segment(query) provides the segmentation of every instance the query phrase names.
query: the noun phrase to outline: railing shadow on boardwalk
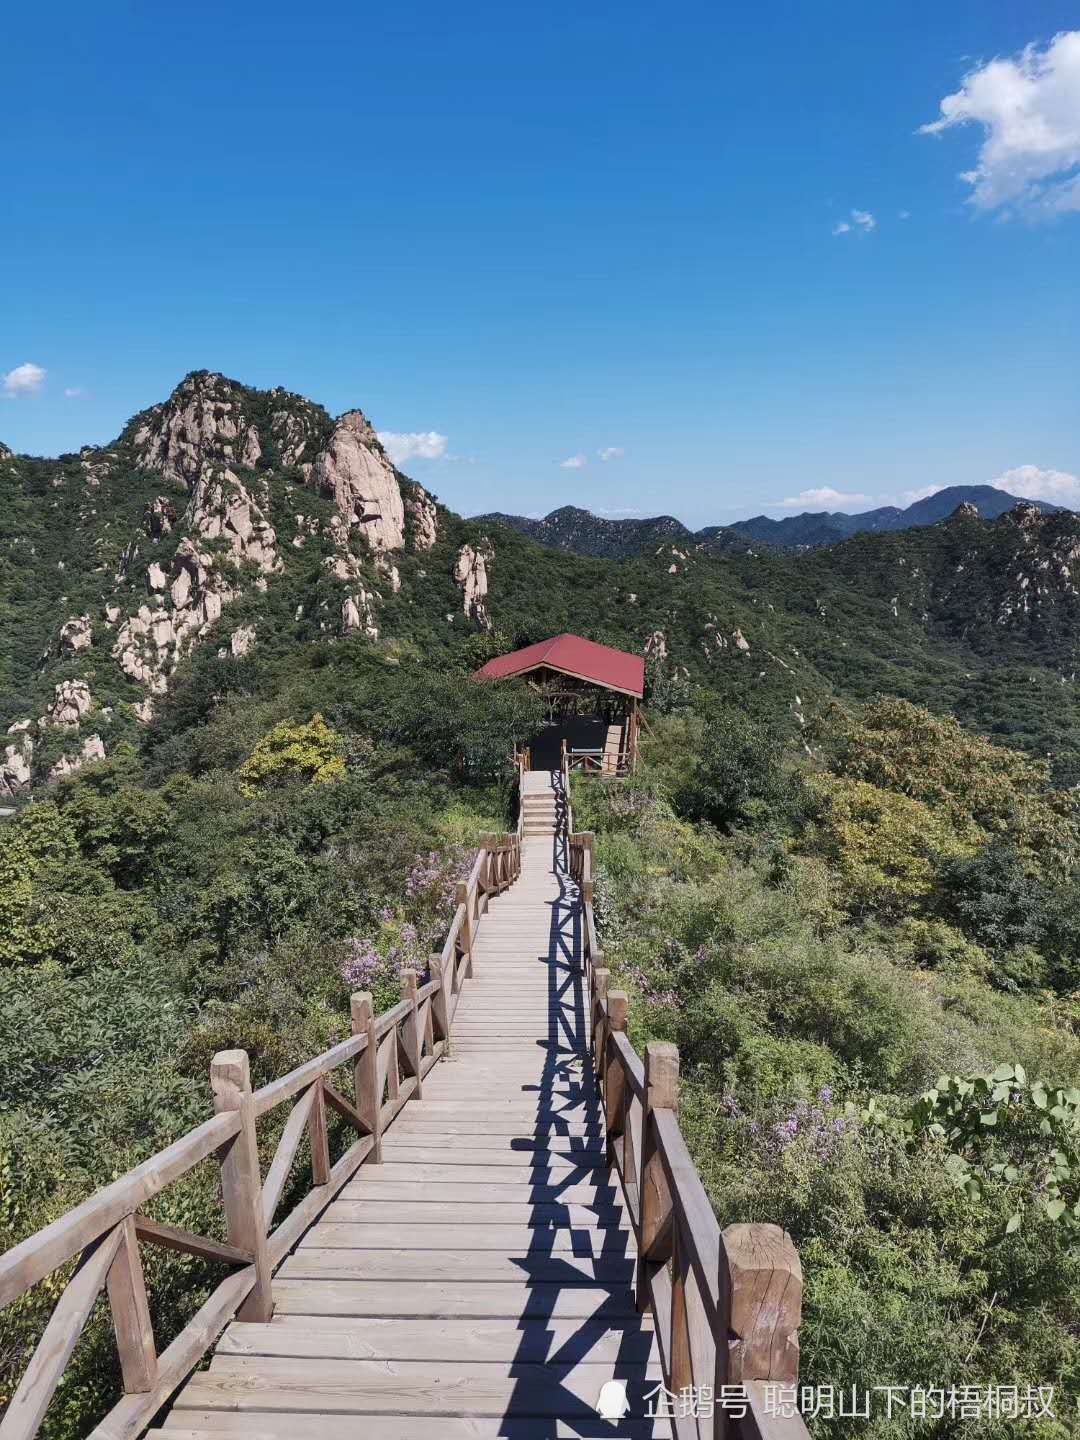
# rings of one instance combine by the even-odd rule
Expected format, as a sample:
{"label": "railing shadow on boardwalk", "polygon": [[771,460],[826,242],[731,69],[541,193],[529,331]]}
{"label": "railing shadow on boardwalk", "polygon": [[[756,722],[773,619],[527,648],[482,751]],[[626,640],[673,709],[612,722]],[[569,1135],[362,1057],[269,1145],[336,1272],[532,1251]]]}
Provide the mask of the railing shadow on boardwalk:
{"label": "railing shadow on boardwalk", "polygon": [[[545,1382],[563,1434],[571,1424],[582,1436],[645,1437],[653,1434],[653,1423],[645,1419],[647,1406],[645,1368],[654,1355],[653,1329],[635,1310],[633,1299],[635,1264],[631,1232],[626,1228],[617,1190],[599,1164],[604,1121],[599,1096],[587,1063],[588,1039],[587,1005],[581,961],[582,915],[578,889],[568,872],[564,805],[552,843],[551,870],[558,884],[558,895],[552,900],[547,953],[548,983],[547,1036],[535,1042],[546,1051],[541,1078],[521,1089],[536,1100],[536,1142],[521,1138],[520,1148],[539,1149],[541,1134],[569,1136],[572,1123],[584,1123],[585,1135],[565,1153],[569,1159],[579,1147],[583,1164],[572,1169],[531,1166],[529,1184],[532,1236],[529,1253],[515,1261],[530,1288],[520,1346],[509,1376],[522,1369],[500,1425],[500,1435],[534,1438],[542,1432],[538,1418],[514,1413],[528,1409],[535,1364],[545,1365]],[[595,1406],[562,1383],[615,1330],[621,1337],[609,1376],[625,1383],[628,1418],[621,1423],[599,1421]],[[595,1187],[589,1207],[604,1224],[598,1232],[573,1228],[571,1208],[567,1206],[562,1224],[571,1231],[573,1257],[593,1261],[598,1272],[590,1281],[560,1257],[551,1207],[568,1191],[579,1193],[582,1184]],[[608,1297],[577,1323],[558,1343],[553,1329],[564,1289],[605,1291]],[[557,1434],[556,1421],[551,1420],[550,1435]]]}

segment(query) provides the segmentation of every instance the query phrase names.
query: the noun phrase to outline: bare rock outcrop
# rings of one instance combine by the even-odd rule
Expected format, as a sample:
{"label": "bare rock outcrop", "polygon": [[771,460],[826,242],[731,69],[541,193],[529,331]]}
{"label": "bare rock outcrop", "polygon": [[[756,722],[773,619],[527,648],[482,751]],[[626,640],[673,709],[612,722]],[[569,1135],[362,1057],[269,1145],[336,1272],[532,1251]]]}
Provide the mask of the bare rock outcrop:
{"label": "bare rock outcrop", "polygon": [[61,649],[69,652],[76,653],[90,648],[92,641],[92,621],[88,613],[78,616],[69,618],[61,627],[59,636]]}
{"label": "bare rock outcrop", "polygon": [[310,477],[312,485],[331,499],[348,527],[359,526],[374,552],[399,550],[404,542],[404,503],[395,472],[369,423],[359,410],[344,413],[336,423],[328,444],[315,459]]}
{"label": "bare rock outcrop", "polygon": [[665,632],[657,630],[646,638],[644,645],[644,654],[647,659],[663,660],[667,657],[668,649]]}
{"label": "bare rock outcrop", "polygon": [[977,506],[972,502],[968,501],[964,501],[955,508],[949,518],[951,520],[975,519],[979,518],[979,511]]}
{"label": "bare rock outcrop", "polygon": [[74,755],[63,754],[49,770],[47,778],[51,781],[56,781],[81,769],[85,764],[106,759],[105,748],[100,736],[95,734],[84,740],[80,754]]}
{"label": "bare rock outcrop", "polygon": [[297,467],[308,474],[314,458],[325,438],[329,427],[329,418],[323,409],[305,398],[276,387],[270,394],[274,407],[270,417],[270,431],[279,464],[286,467]]}
{"label": "bare rock outcrop", "polygon": [[489,587],[488,567],[494,557],[494,549],[486,538],[474,546],[467,544],[462,546],[456,558],[454,570],[455,583],[463,590],[463,612],[484,629],[493,628],[487,606],[487,598]]}
{"label": "bare rock outcrop", "polygon": [[67,680],[56,683],[52,708],[47,716],[43,718],[42,723],[65,728],[77,727],[83,715],[90,710],[92,702],[88,683],[84,680]]}
{"label": "bare rock outcrop", "polygon": [[187,376],[165,403],[145,412],[132,439],[135,461],[138,467],[155,472],[191,490],[208,464],[255,466],[263,452],[256,427],[246,411],[242,389],[218,374],[201,372]]}
{"label": "bare rock outcrop", "polygon": [[0,794],[7,798],[13,798],[28,787],[31,779],[32,761],[34,746],[33,741],[28,734],[22,733],[19,739],[5,746],[3,761],[0,765]]}
{"label": "bare rock outcrop", "polygon": [[171,532],[178,519],[177,511],[167,497],[159,496],[145,506],[143,514],[143,528],[148,537],[153,540],[159,540]]}
{"label": "bare rock outcrop", "polygon": [[281,561],[277,551],[275,532],[247,486],[229,469],[208,469],[195,483],[185,519],[188,528],[207,540],[225,539],[235,561],[251,563],[264,575],[281,569]]}
{"label": "bare rock outcrop", "polygon": [[378,639],[379,631],[374,618],[374,596],[362,588],[357,593],[345,597],[342,603],[341,613],[343,634],[347,636],[361,631],[371,639]]}
{"label": "bare rock outcrop", "polygon": [[1040,526],[1044,518],[1043,513],[1038,506],[1029,501],[1023,500],[1006,513],[1006,518],[1022,530],[1033,530]]}
{"label": "bare rock outcrop", "polygon": [[418,551],[427,551],[435,545],[438,534],[437,510],[434,502],[425,490],[419,485],[414,485],[404,502],[406,511],[411,522],[414,548]]}
{"label": "bare rock outcrop", "polygon": [[255,641],[256,631],[254,626],[241,626],[230,635],[229,652],[233,658],[240,658],[247,655]]}

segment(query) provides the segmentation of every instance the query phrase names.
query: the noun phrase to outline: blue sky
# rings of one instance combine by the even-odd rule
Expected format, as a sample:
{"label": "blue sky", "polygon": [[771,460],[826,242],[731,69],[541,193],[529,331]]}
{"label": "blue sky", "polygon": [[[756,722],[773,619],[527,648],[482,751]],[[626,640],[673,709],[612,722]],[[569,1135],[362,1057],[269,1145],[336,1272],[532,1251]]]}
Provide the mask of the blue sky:
{"label": "blue sky", "polygon": [[112,438],[133,412],[164,397],[186,371],[207,366],[256,385],[298,389],[336,412],[359,405],[395,442],[406,470],[463,513],[495,508],[540,513],[565,502],[613,512],[672,513],[695,525],[788,508],[862,508],[945,484],[997,481],[1080,505],[1080,182],[1080,47],[1075,4],[893,3],[588,3],[577,6],[286,3],[60,3],[5,15],[0,272],[0,439],[20,450],[49,454]]}

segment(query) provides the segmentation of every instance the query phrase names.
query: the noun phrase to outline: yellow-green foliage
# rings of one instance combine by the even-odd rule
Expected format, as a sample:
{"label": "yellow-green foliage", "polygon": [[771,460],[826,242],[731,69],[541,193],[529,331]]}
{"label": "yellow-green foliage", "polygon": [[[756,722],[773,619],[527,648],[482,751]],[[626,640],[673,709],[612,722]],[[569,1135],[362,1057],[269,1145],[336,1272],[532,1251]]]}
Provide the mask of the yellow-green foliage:
{"label": "yellow-green foliage", "polygon": [[1005,835],[1023,852],[1052,855],[1061,863],[1072,853],[1077,841],[1080,804],[1072,791],[1050,791],[1050,766],[963,729],[954,717],[937,715],[903,700],[883,696],[853,712],[834,705],[819,728],[833,754],[833,768],[846,777],[908,797],[926,806],[950,825],[960,843],[969,847]]}
{"label": "yellow-green foliage", "polygon": [[970,853],[975,845],[960,838],[944,814],[905,794],[880,788],[861,779],[822,775],[810,777],[807,786],[820,803],[818,818],[798,843],[801,851],[824,856],[834,868],[844,906],[859,910],[898,911],[928,896],[934,888],[936,866],[942,859]]}
{"label": "yellow-green foliage", "polygon": [[238,771],[243,793],[251,795],[263,789],[299,780],[312,784],[321,784],[343,779],[346,772],[343,741],[325,722],[317,712],[307,724],[295,724],[284,721],[274,726],[257,744]]}

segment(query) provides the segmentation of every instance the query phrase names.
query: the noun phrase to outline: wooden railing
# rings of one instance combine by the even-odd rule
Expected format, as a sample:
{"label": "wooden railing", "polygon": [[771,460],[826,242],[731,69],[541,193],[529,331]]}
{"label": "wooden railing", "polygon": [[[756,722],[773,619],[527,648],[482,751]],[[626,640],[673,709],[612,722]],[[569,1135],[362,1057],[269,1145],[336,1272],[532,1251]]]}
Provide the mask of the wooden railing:
{"label": "wooden railing", "polygon": [[[351,1037],[262,1088],[251,1089],[248,1056],[242,1049],[216,1054],[209,1070],[215,1116],[0,1257],[0,1307],[7,1306],[73,1260],[75,1266],[0,1424],[0,1440],[33,1440],[102,1288],[107,1290],[125,1395],[92,1433],[92,1440],[127,1440],[139,1434],[232,1318],[267,1322],[273,1313],[272,1272],[364,1161],[381,1162],[381,1136],[410,1099],[421,1097],[424,1078],[446,1050],[464,979],[472,975],[472,946],[489,897],[508,887],[520,874],[520,844],[516,835],[485,835],[467,880],[458,884],[455,910],[441,954],[433,957],[426,983],[411,969],[401,974],[401,1001],[377,1017],[368,991],[351,996]],[[162,1246],[234,1268],[163,1351],[157,1352],[140,1255],[140,1243]],[[212,1156],[219,1162],[227,1243],[157,1222],[142,1213],[145,1204]],[[275,1216],[305,1132],[311,1149],[311,1190],[276,1226]],[[260,1170],[256,1121],[290,1101],[292,1107],[264,1180]],[[328,1109],[343,1117],[357,1137],[332,1165],[327,1126]],[[330,1079],[339,1069],[347,1076],[344,1089]]]}
{"label": "wooden railing", "polygon": [[627,1037],[627,995],[608,988],[609,974],[597,943],[593,910],[593,835],[585,831],[569,837],[569,872],[579,887],[582,905],[582,947],[587,979],[592,1064],[604,1111],[608,1161],[619,1177],[637,1246],[637,1300],[639,1309],[653,1314],[666,1391],[675,1398],[667,1403],[676,1439],[797,1440],[809,1434],[797,1413],[791,1415],[790,1388],[797,1385],[802,1284],[800,1260],[790,1236],[775,1224],[734,1224],[721,1231],[679,1128],[677,1117],[679,1062],[677,1047],[667,1042],[648,1042],[643,1064]]}

